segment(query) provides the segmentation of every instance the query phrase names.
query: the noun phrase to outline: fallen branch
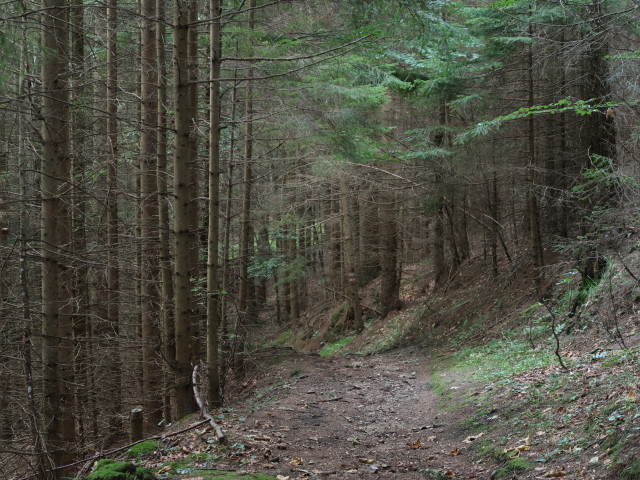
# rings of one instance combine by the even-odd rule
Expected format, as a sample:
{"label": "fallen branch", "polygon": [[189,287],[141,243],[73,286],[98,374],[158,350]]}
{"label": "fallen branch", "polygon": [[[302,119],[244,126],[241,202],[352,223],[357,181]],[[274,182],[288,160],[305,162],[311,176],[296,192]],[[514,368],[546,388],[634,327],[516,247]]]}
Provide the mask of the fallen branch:
{"label": "fallen branch", "polygon": [[225,443],[226,437],[220,426],[216,423],[214,418],[208,411],[200,395],[198,388],[197,378],[198,374],[198,365],[196,365],[193,370],[192,377],[192,381],[194,396],[199,408],[201,412],[201,416],[207,420],[216,433],[217,440],[221,444]]}

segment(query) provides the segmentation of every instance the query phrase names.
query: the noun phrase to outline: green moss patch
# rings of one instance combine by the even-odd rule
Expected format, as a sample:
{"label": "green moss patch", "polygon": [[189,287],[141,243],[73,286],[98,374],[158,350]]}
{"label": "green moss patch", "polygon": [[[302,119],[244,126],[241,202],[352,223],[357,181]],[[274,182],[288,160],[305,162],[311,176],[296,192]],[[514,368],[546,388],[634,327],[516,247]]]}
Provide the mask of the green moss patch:
{"label": "green moss patch", "polygon": [[129,458],[136,458],[147,455],[154,452],[158,449],[159,444],[157,440],[146,440],[131,447],[127,452],[126,456]]}
{"label": "green moss patch", "polygon": [[495,473],[495,479],[508,479],[512,478],[516,474],[521,473],[531,468],[530,462],[524,459],[520,458],[514,458],[508,462]]}
{"label": "green moss patch", "polygon": [[353,336],[348,336],[341,339],[335,342],[326,344],[319,353],[321,357],[329,357],[337,353],[344,347],[352,341],[355,337],[355,335],[351,335]]}
{"label": "green moss patch", "polygon": [[156,480],[156,477],[147,469],[139,467],[132,463],[117,461],[110,459],[98,460],[93,470],[84,480]]}

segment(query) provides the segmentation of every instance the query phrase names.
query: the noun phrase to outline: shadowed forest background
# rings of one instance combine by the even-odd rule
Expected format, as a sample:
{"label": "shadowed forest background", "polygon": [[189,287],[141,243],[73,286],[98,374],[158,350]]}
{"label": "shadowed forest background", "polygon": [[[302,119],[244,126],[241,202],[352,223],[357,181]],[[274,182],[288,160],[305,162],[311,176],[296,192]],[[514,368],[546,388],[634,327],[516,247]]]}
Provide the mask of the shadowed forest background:
{"label": "shadowed forest background", "polygon": [[[61,479],[61,467],[127,440],[128,412],[141,405],[149,436],[198,409],[191,388],[193,366],[203,364],[203,393],[212,408],[223,406],[228,389],[251,368],[250,353],[263,345],[268,332],[287,330],[302,340],[316,336],[309,311],[321,304],[337,305],[331,328],[354,334],[419,299],[444,296],[470,282],[495,282],[514,271],[540,301],[550,295],[559,270],[570,271],[581,288],[596,283],[638,230],[640,23],[638,3],[626,0],[373,1],[259,0],[104,0],[2,1],[0,21],[0,467],[7,478]],[[413,299],[400,294],[404,271],[418,264],[424,271]],[[437,317],[426,311],[423,331],[436,326]],[[574,314],[584,300],[576,295],[566,310]],[[471,267],[478,277],[460,274]]]}

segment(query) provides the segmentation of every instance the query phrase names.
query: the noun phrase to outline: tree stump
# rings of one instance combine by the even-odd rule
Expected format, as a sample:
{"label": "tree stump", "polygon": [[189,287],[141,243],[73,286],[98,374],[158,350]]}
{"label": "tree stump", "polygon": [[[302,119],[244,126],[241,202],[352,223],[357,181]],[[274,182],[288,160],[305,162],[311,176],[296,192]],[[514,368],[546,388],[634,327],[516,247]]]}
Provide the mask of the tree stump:
{"label": "tree stump", "polygon": [[131,410],[130,419],[130,441],[135,442],[143,439],[143,408],[135,408]]}

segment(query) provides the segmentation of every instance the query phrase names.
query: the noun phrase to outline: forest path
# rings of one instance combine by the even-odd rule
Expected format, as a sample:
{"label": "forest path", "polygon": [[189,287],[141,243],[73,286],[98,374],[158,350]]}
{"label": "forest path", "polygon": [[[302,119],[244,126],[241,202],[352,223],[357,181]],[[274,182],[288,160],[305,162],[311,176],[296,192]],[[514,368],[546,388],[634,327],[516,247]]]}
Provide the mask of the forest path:
{"label": "forest path", "polygon": [[[253,471],[280,475],[291,478],[354,478],[363,479],[386,478],[418,479],[433,478],[489,478],[491,474],[473,461],[471,449],[464,441],[468,435],[459,426],[459,411],[447,412],[432,384],[433,361],[413,347],[370,357],[338,357],[328,358],[274,350],[275,354],[263,353],[258,363],[264,373],[249,382],[246,391],[252,394],[234,405],[233,413],[224,419],[224,426],[231,434],[230,444],[241,443],[245,450],[239,454]],[[455,383],[447,384],[447,389],[465,389]]]}

